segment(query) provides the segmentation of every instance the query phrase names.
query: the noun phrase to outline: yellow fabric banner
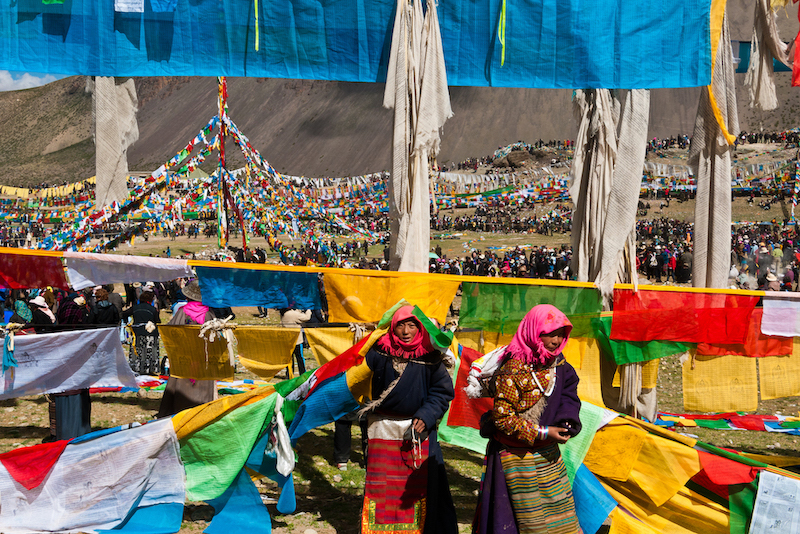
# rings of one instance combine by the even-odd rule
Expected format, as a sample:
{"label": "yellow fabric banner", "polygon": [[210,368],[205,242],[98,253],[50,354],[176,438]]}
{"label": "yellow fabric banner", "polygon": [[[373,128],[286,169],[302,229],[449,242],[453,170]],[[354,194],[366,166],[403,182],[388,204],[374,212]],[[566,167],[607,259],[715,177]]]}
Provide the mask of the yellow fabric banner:
{"label": "yellow fabric banner", "polygon": [[[587,454],[585,462],[588,468],[600,476],[604,473],[614,475],[605,479],[606,483],[617,479],[628,487],[635,487],[641,496],[657,507],[664,504],[682,488],[690,478],[699,472],[702,466],[697,451],[687,445],[649,433],[629,423],[627,418],[617,418],[598,431]],[[636,456],[633,462],[625,458],[626,455]],[[624,462],[623,468],[612,465],[617,462]],[[627,477],[623,477],[625,471],[629,471]]]}
{"label": "yellow fabric banner", "polygon": [[223,397],[214,401],[207,403],[179,412],[173,416],[172,420],[178,439],[182,439],[202,428],[236,408],[248,405],[263,399],[275,392],[274,387],[270,385],[247,392]]}
{"label": "yellow fabric banner", "polygon": [[758,358],[761,398],[765,400],[800,395],[800,338],[793,338],[793,353],[787,356],[773,356]]}
{"label": "yellow fabric banner", "polygon": [[563,352],[566,360],[574,367],[579,378],[578,395],[580,399],[604,408],[601,386],[600,361],[601,355],[599,345],[594,338],[570,338]]}
{"label": "yellow fabric banner", "polygon": [[[627,418],[617,418],[597,432],[584,462],[593,472],[597,471],[600,481],[624,510],[629,512],[636,518],[624,517],[617,510],[612,515],[611,532],[625,534],[630,532],[689,533],[719,534],[728,533],[729,513],[726,508],[686,488],[687,481],[701,470],[701,464],[697,451],[690,446],[647,432]],[[638,454],[631,454],[632,448],[639,448]],[[633,463],[626,455],[635,456]],[[625,466],[614,465],[622,461]],[[623,479],[626,470],[629,476]]]}
{"label": "yellow fabric banner", "polygon": [[482,333],[481,331],[458,331],[456,335],[457,335],[458,340],[463,346],[477,351],[485,354],[482,349],[481,337]]}
{"label": "yellow fabric banner", "polygon": [[617,506],[610,514],[611,523],[609,531],[609,534],[657,534],[659,533],[646,524],[633,517]]}
{"label": "yellow fabric banner", "polygon": [[459,285],[459,281],[437,280],[427,276],[378,276],[350,275],[334,273],[325,273],[324,282],[329,308],[329,322],[353,322],[362,323],[379,321],[385,312],[403,298],[413,305],[418,305],[427,316],[438,320],[441,325],[445,324],[449,307],[454,298]]}
{"label": "yellow fabric banner", "polygon": [[289,375],[293,377],[292,366],[292,354],[300,333],[301,329],[259,326],[239,326],[235,331],[240,363],[253,373],[264,379],[272,378],[281,370],[288,367],[290,371]]}
{"label": "yellow fabric banner", "polygon": [[618,425],[613,431],[605,432],[598,431],[595,435],[591,445],[584,459],[584,465],[597,476],[625,482],[629,478],[647,436],[647,431],[628,425]]}
{"label": "yellow fabric banner", "polygon": [[324,364],[343,353],[354,345],[354,333],[346,327],[321,327],[319,328],[305,328],[305,334],[311,349],[315,356],[320,366]]}
{"label": "yellow fabric banner", "polygon": [[692,370],[692,358],[687,359],[683,366],[684,411],[707,412],[756,411],[758,404],[758,388],[756,380],[756,358],[733,355],[729,356],[697,356]]}
{"label": "yellow fabric banner", "polygon": [[234,376],[234,369],[231,365],[226,342],[224,338],[218,338],[212,343],[207,342],[204,338],[199,337],[200,326],[194,325],[160,325],[158,329],[170,362],[170,375],[179,378],[189,378],[197,380],[232,380]]}
{"label": "yellow fabric banner", "polygon": [[[699,532],[706,534],[729,534],[729,511],[722,506],[699,494],[684,487],[663,505],[659,507],[652,504],[630,485],[621,482],[600,480],[603,485],[622,508],[633,514],[634,518],[624,517],[625,512],[617,513],[619,508],[612,512],[612,524],[609,533],[634,533],[638,534],[656,532],[660,534],[695,534]],[[621,523],[619,528],[615,528],[616,523]]]}
{"label": "yellow fabric banner", "polygon": [[513,337],[514,333],[509,333],[503,334],[496,332],[483,331],[483,353],[487,354],[499,347],[507,345],[510,343]]}

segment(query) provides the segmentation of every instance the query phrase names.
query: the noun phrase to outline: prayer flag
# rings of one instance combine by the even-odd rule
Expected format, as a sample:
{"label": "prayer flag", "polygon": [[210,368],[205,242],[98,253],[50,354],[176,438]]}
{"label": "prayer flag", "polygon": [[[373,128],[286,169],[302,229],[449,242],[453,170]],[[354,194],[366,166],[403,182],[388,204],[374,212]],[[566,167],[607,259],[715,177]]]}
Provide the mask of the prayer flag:
{"label": "prayer flag", "polygon": [[513,334],[524,316],[534,306],[540,304],[552,304],[564,313],[573,324],[573,336],[585,336],[591,332],[589,321],[600,314],[602,307],[602,299],[596,288],[570,287],[542,285],[464,282],[462,294],[462,305],[459,324],[461,328],[474,328],[488,331]]}
{"label": "prayer flag", "polygon": [[30,253],[10,253],[0,252],[0,288],[17,289],[42,288],[49,286],[65,290],[69,289],[60,257],[55,256],[37,255]]}
{"label": "prayer flag", "polygon": [[610,339],[625,341],[673,341],[691,343],[744,343],[755,306],[759,299],[755,296],[743,296],[727,294],[643,290],[636,292],[631,290],[614,289],[614,311]]}

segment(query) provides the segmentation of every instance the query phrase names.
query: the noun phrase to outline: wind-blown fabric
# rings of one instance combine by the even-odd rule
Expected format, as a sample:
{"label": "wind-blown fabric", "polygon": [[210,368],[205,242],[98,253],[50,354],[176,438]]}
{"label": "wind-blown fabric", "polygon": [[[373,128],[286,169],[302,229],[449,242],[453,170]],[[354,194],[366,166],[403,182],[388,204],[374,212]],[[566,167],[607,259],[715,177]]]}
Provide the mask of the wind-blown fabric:
{"label": "wind-blown fabric", "polygon": [[572,248],[573,252],[571,269],[577,276],[578,281],[594,281],[600,272],[602,232],[605,226],[607,201],[611,192],[613,171],[617,152],[617,140],[616,127],[619,116],[619,102],[607,89],[574,91],[574,113],[579,122],[579,126],[572,169],[572,182],[568,191],[575,206],[573,213]]}
{"label": "wind-blown fabric", "polygon": [[127,148],[138,140],[139,133],[136,115],[138,101],[133,77],[117,86],[113,77],[96,77],[93,89],[93,115],[95,127],[96,165],[96,206],[106,206],[114,202],[122,203],[128,197],[127,180],[128,173]]}
{"label": "wind-blown fabric", "polygon": [[0,468],[0,521],[4,533],[68,531],[88,532],[119,527],[135,511],[165,504],[180,504],[173,520],[176,532],[180,527],[185,493],[184,473],[179,456],[178,442],[171,421],[165,419],[107,435],[91,441],[67,445],[45,480],[35,489],[27,490],[14,480],[4,468]]}
{"label": "wind-blown fabric", "polygon": [[383,106],[395,110],[392,153],[393,159],[389,205],[392,222],[390,262],[393,270],[419,272],[428,272],[428,251],[430,240],[429,209],[429,157],[435,157],[439,149],[439,130],[447,119],[452,116],[437,11],[434,0],[429,0],[429,8],[423,17],[421,0],[408,1],[398,0]]}
{"label": "wind-blown fabric", "polygon": [[71,287],[77,290],[95,286],[116,283],[126,283],[150,281],[159,282],[174,280],[178,278],[188,278],[192,276],[187,260],[136,256],[87,253],[66,251],[64,255]]}
{"label": "wind-blown fabric", "polygon": [[731,157],[733,137],[739,130],[734,77],[734,67],[729,35],[727,16],[722,19],[716,51],[711,85],[702,89],[689,156],[689,160],[697,180],[697,199],[695,212],[694,255],[692,282],[694,287],[726,288],[730,268],[731,246],[730,232],[731,212]]}
{"label": "wind-blown fabric", "polygon": [[646,149],[650,106],[650,94],[648,90],[631,90],[628,94],[621,112],[619,137],[610,193],[605,208],[607,214],[602,231],[598,254],[600,261],[598,274],[594,280],[606,302],[610,303],[613,298],[613,286],[616,281],[637,283],[635,263],[635,231],[636,215]]}
{"label": "wind-blown fabric", "polygon": [[240,364],[263,379],[270,379],[281,370],[291,366],[293,352],[300,333],[300,329],[256,326],[239,326],[235,331]]}
{"label": "wind-blown fabric", "polygon": [[189,378],[197,380],[232,380],[234,376],[234,368],[230,362],[226,340],[218,336],[213,343],[199,336],[201,326],[193,325],[161,325],[159,329],[159,333],[170,362],[170,375],[177,378]]}
{"label": "wind-blown fabric", "polygon": [[35,394],[54,393],[77,389],[86,389],[94,387],[124,387],[137,388],[136,380],[128,364],[120,341],[118,328],[99,329],[16,336],[14,354],[19,366],[5,371],[3,387],[0,400]]}
{"label": "wind-blown fabric", "polygon": [[793,63],[790,55],[791,45],[783,42],[780,37],[777,25],[777,14],[772,11],[769,0],[755,0],[754,28],[751,40],[751,53],[745,83],[749,90],[750,107],[767,111],[776,109],[778,105],[774,77],[773,57],[788,66]]}
{"label": "wind-blown fabric", "polygon": [[39,288],[49,286],[55,288],[67,290],[69,289],[64,272],[61,259],[55,256],[42,256],[24,252],[22,253],[0,253],[0,288],[17,289]]}

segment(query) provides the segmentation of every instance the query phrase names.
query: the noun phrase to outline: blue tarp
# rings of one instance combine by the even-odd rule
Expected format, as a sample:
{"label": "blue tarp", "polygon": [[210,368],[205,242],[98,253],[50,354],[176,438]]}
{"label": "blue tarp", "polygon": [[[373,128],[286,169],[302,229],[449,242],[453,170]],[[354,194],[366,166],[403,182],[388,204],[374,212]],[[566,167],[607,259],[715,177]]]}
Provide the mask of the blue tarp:
{"label": "blue tarp", "polygon": [[[40,0],[16,0],[0,10],[0,69],[71,75],[136,76],[242,76],[372,82],[385,81],[396,4],[394,0],[286,0],[278,2],[258,2],[259,50],[255,50],[256,22],[253,0],[178,0],[173,7],[167,0],[144,0],[144,13],[116,13],[113,0],[65,0],[63,4],[45,4]],[[503,0],[442,1],[438,6],[449,85],[557,88],[644,88],[701,86],[710,84],[710,0],[684,0],[680,2],[608,0],[508,0],[506,4],[504,36],[497,34]],[[501,40],[505,40],[505,62],[501,68]]]}

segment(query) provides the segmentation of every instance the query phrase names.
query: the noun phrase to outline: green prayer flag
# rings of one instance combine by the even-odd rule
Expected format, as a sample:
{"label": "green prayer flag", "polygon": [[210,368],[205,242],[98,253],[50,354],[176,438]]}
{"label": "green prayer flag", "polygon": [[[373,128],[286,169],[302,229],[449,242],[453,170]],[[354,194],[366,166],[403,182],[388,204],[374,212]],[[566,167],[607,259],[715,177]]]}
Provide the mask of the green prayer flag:
{"label": "green prayer flag", "polygon": [[602,352],[613,359],[618,365],[648,361],[686,352],[694,346],[693,344],[667,341],[648,341],[644,342],[618,341],[610,339],[610,335],[613,316],[604,316],[591,319],[591,326],[595,337],[598,341]]}
{"label": "green prayer flag", "polygon": [[572,337],[591,337],[591,319],[599,316],[602,309],[602,301],[599,291],[594,288],[487,283],[465,282],[462,286],[462,303],[459,319],[459,327],[466,329],[478,329],[493,332],[514,333],[523,318],[532,307],[539,304],[551,304],[564,313],[573,324]]}
{"label": "green prayer flag", "polygon": [[704,428],[715,429],[731,429],[730,424],[726,420],[722,419],[711,420],[701,419],[696,419],[694,420],[698,427]]}
{"label": "green prayer flag", "polygon": [[736,484],[728,486],[729,496],[729,503],[730,517],[729,526],[731,534],[747,534],[749,530],[749,526],[753,511],[758,488],[758,475],[755,480],[747,484]]}
{"label": "green prayer flag", "polygon": [[257,440],[261,437],[272,419],[278,394],[274,393],[268,397],[250,405],[240,406],[180,441],[180,454],[186,473],[186,499],[194,501],[206,501],[221,496],[238,475]]}

